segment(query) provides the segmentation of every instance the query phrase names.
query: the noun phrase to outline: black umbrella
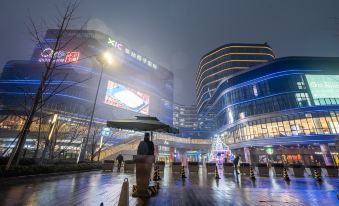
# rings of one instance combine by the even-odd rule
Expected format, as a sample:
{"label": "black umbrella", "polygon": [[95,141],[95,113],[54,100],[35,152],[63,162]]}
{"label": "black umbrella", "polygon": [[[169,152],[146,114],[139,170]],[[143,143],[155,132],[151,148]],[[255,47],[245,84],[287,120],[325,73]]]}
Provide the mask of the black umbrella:
{"label": "black umbrella", "polygon": [[136,118],[134,119],[121,120],[111,121],[107,121],[107,126],[109,127],[123,129],[139,131],[154,131],[163,132],[174,133],[178,133],[178,130],[166,124],[159,121],[160,120],[155,117],[147,116],[136,116]]}

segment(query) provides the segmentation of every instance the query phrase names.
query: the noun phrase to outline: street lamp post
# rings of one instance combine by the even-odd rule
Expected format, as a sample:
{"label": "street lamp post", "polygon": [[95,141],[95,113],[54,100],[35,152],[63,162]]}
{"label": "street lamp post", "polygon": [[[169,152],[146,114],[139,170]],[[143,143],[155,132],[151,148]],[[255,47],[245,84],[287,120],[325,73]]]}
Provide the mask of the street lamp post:
{"label": "street lamp post", "polygon": [[[88,142],[90,135],[93,122],[94,115],[95,111],[96,104],[100,86],[101,84],[102,76],[104,68],[104,60],[100,57],[96,59],[100,62],[101,66],[101,69],[99,79],[95,96],[94,103],[92,109],[89,125],[86,137],[82,143],[80,150],[80,153],[78,157],[77,162],[78,163],[84,160],[85,155]],[[104,57],[106,61],[110,64],[111,62],[111,57],[109,53],[104,53]]]}

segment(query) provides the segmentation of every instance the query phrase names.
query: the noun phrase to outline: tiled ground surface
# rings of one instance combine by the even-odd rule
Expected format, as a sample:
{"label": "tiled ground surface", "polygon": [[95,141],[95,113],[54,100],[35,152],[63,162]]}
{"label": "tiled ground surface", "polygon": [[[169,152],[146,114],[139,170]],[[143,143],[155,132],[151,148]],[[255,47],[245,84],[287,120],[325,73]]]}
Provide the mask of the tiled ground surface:
{"label": "tiled ground surface", "polygon": [[201,169],[199,174],[190,174],[188,178],[183,181],[178,173],[171,173],[167,166],[165,172],[161,174],[160,188],[159,192],[156,196],[146,200],[131,197],[131,190],[132,184],[135,184],[135,174],[122,172],[104,173],[100,171],[66,175],[47,177],[27,178],[14,181],[0,182],[0,205],[92,205],[99,205],[102,201],[105,206],[110,205],[117,205],[123,180],[127,177],[129,180],[130,192],[130,205],[154,205],[158,206],[175,205],[199,205],[203,206],[214,205],[275,205],[279,206],[288,205],[323,205],[328,206],[335,205],[339,205],[339,200],[336,195],[339,191],[339,178],[323,178],[322,183],[318,183],[312,177],[298,178],[291,177],[291,181],[289,185],[281,178],[257,178],[254,182],[248,176],[227,176],[221,175],[221,179],[216,181],[213,174],[206,174],[206,171]]}

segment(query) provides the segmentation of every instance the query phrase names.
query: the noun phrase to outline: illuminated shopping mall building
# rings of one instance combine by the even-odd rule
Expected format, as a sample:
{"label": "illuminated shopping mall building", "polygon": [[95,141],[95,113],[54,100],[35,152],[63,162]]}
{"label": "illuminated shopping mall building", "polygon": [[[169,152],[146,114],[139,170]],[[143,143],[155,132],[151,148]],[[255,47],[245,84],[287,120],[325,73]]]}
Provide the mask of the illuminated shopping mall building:
{"label": "illuminated shopping mall building", "polygon": [[196,96],[197,109],[198,113],[201,113],[207,111],[209,99],[211,98],[219,84],[224,78],[231,76],[239,72],[245,72],[250,67],[270,61],[274,59],[274,55],[272,50],[270,46],[266,43],[264,44],[227,44],[216,49],[208,53],[201,58],[198,68],[196,76]]}
{"label": "illuminated shopping mall building", "polygon": [[[202,58],[197,75],[197,93],[198,113],[210,112],[214,114],[214,119],[216,123],[215,136],[222,138],[235,154],[242,154],[242,161],[251,163],[266,162],[302,163],[306,165],[320,164],[327,165],[339,164],[338,154],[339,146],[339,58],[321,57],[288,57],[275,59],[270,47],[266,45],[256,45],[262,48],[251,53],[259,53],[263,55],[251,54],[239,56],[239,60],[227,59],[232,57],[227,53],[239,53],[235,51],[230,51],[233,47],[227,45],[211,52]],[[249,59],[248,67],[237,72],[231,71],[227,75],[228,67],[220,67],[224,64],[237,64],[229,67],[243,67],[238,64]],[[245,49],[249,54],[251,49]]]}
{"label": "illuminated shopping mall building", "polygon": [[[53,114],[57,114],[61,132],[69,131],[72,127],[83,130],[78,132],[86,133],[96,93],[101,69],[103,69],[103,73],[94,114],[94,128],[98,127],[99,134],[106,135],[113,135],[111,130],[103,128],[107,120],[132,118],[137,115],[148,115],[155,116],[163,122],[172,124],[173,110],[173,73],[156,63],[152,59],[141,54],[116,39],[98,31],[86,30],[68,30],[62,40],[62,49],[58,51],[56,55],[57,69],[54,73],[47,89],[43,95],[44,100],[49,99],[38,112],[36,118],[42,117],[42,128],[37,120],[33,123],[29,137],[26,144],[26,148],[33,149],[37,146],[37,134],[39,130],[47,131]],[[27,109],[31,103],[31,99],[39,84],[45,64],[50,60],[54,45],[56,41],[56,30],[48,30],[45,36],[44,43],[36,46],[30,60],[16,60],[8,61],[4,67],[0,77],[0,150],[2,151],[10,145],[23,123],[23,117],[28,111]],[[102,55],[108,51],[112,57],[111,64],[103,60]],[[80,142],[78,138],[67,146],[79,149]],[[118,136],[111,141],[120,141]],[[57,140],[62,143],[64,137]],[[54,94],[55,89],[59,92]]]}

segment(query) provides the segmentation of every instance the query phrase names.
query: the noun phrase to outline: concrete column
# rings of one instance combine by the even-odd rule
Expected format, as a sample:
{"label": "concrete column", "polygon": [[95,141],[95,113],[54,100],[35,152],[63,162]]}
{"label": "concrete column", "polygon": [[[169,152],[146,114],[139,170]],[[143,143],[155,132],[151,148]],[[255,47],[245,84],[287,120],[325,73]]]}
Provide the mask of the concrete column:
{"label": "concrete column", "polygon": [[329,144],[321,144],[320,147],[324,160],[326,166],[330,166],[334,165],[333,159],[331,153],[330,154],[330,149],[328,145]]}
{"label": "concrete column", "polygon": [[170,154],[169,158],[170,162],[171,162],[175,161],[174,156],[174,147],[170,147]]}
{"label": "concrete column", "polygon": [[159,159],[158,160],[159,155],[159,146],[157,145],[156,144],[154,150],[155,160],[158,161]]}

